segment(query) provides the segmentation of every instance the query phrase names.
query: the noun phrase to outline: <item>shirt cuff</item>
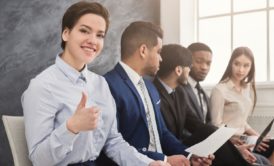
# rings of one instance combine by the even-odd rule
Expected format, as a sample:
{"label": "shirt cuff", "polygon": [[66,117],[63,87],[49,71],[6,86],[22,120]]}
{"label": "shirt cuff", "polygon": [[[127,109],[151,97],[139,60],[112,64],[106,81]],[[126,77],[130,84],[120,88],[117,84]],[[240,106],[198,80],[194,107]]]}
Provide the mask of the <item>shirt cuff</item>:
{"label": "shirt cuff", "polygon": [[164,161],[166,164],[167,160],[167,156],[164,156]]}
{"label": "shirt cuff", "polygon": [[66,120],[64,123],[57,128],[55,134],[58,139],[58,140],[62,141],[62,144],[69,147],[69,149],[72,149],[73,144],[76,139],[77,138],[79,134],[75,134],[71,132],[67,129],[66,122]]}

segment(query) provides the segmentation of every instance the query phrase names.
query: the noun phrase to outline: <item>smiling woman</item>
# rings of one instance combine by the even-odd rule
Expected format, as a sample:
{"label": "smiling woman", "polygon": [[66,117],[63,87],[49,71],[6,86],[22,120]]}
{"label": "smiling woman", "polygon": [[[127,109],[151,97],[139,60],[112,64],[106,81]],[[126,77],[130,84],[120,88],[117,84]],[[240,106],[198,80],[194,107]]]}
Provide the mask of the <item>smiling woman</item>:
{"label": "smiling woman", "polygon": [[[28,85],[30,80],[46,68],[54,63],[56,58],[56,54],[63,52],[60,46],[61,42],[61,27],[62,17],[67,8],[79,0],[69,0],[61,1],[49,0],[45,1],[41,0],[21,2],[20,0],[13,0],[9,1],[0,1],[1,10],[0,11],[0,53],[0,91],[1,95],[0,100],[0,115],[23,115],[21,104],[21,95]],[[106,37],[104,41],[104,48],[101,52],[88,66],[89,69],[98,74],[103,74],[112,69],[114,65],[120,58],[120,51],[119,44],[122,31],[129,22],[144,19],[155,23],[159,23],[159,0],[129,0],[125,1],[121,0],[112,1],[96,0],[109,10],[111,23],[110,27],[108,28]],[[0,121],[0,165],[13,165],[7,138],[4,130],[2,121]],[[71,16],[68,21],[73,21]]]}
{"label": "smiling woman", "polygon": [[105,31],[106,29],[106,23],[103,17],[95,14],[85,14],[80,18],[72,29],[66,27],[63,31],[62,38],[65,43],[65,48],[63,54],[61,55],[62,59],[79,71],[87,64],[93,61],[96,56],[100,53],[103,47]]}
{"label": "smiling woman", "polygon": [[95,57],[99,55],[103,47],[105,32],[106,34],[109,22],[109,17],[107,9],[98,3],[87,2],[81,1],[70,6],[64,15],[62,25],[62,44],[63,52],[57,55],[55,63],[46,69],[32,80],[22,96],[22,105],[24,114],[26,137],[29,152],[29,156],[34,165],[52,165],[65,166],[69,165],[78,166],[82,165],[95,166],[97,157],[101,152],[104,146],[106,155],[120,165],[148,165],[151,163],[157,166],[161,164],[166,165],[165,163],[155,161],[139,153],[132,147],[128,143],[124,141],[116,126],[116,108],[107,83],[104,78],[88,70],[87,64],[93,61]]}

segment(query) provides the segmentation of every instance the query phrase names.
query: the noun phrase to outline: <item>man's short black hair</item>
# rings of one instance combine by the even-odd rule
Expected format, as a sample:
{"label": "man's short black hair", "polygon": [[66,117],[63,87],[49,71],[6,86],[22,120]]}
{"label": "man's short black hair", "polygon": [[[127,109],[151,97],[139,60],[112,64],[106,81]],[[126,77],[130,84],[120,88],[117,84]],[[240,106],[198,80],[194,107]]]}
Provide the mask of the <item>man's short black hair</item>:
{"label": "man's short black hair", "polygon": [[207,51],[211,53],[212,55],[212,49],[211,51],[210,47],[203,43],[197,42],[195,43],[193,43],[188,46],[188,49],[193,53],[199,51]]}
{"label": "man's short black hair", "polygon": [[190,51],[186,48],[178,44],[169,44],[163,46],[162,49],[161,53],[162,61],[160,65],[160,68],[157,74],[158,74],[159,77],[164,77],[171,73],[177,66],[188,67],[190,67],[192,63],[192,56]]}
{"label": "man's short black hair", "polygon": [[121,59],[123,60],[129,57],[143,44],[145,44],[149,49],[157,45],[158,43],[158,38],[162,39],[163,37],[163,32],[160,26],[154,24],[150,22],[142,21],[136,21],[132,23],[124,30],[124,31],[121,38]]}

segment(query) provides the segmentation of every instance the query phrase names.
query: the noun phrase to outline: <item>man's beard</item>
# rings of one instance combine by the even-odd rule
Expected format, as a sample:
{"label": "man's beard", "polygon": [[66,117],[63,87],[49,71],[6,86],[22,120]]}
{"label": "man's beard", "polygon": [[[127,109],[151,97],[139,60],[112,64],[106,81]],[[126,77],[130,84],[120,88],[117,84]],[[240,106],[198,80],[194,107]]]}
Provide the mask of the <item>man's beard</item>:
{"label": "man's beard", "polygon": [[186,85],[187,83],[187,79],[182,76],[180,76],[177,80],[177,81],[179,84],[180,85]]}

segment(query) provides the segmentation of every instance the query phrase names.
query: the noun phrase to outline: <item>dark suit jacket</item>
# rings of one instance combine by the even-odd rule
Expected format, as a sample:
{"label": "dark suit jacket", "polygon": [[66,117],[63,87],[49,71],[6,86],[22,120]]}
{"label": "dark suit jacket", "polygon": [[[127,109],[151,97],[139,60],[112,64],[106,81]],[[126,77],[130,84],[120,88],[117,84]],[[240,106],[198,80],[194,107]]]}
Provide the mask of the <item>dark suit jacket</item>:
{"label": "dark suit jacket", "polygon": [[[118,63],[112,71],[108,72],[105,76],[110,88],[112,94],[115,100],[117,108],[117,113],[118,129],[121,133],[126,141],[133,146],[140,152],[155,160],[164,160],[164,155],[156,152],[148,151],[149,141],[149,134],[145,112],[144,104],[142,102],[141,98],[138,93],[137,90],[120,64]],[[187,154],[184,150],[186,147],[167,129],[161,114],[160,111],[160,100],[159,95],[157,90],[149,80],[144,80],[147,88],[152,102],[155,113],[155,117],[158,129],[161,144],[163,152],[166,155],[182,154],[187,155]]]}
{"label": "dark suit jacket", "polygon": [[[197,143],[205,139],[217,129],[216,127],[209,124],[205,124],[193,113],[191,105],[192,104],[189,100],[185,91],[179,87],[175,89],[175,100],[170,96],[164,87],[157,78],[153,82],[157,88],[159,92],[161,99],[161,111],[168,127],[176,136],[178,138],[188,145],[192,145]],[[245,165],[249,165],[242,157],[232,143],[228,141],[220,148],[215,152],[215,159],[212,164],[216,166],[224,166],[239,165],[243,166]],[[192,135],[185,135],[184,130],[187,129]],[[178,92],[178,88],[180,89]]]}
{"label": "dark suit jacket", "polygon": [[209,104],[209,98],[208,96],[202,88],[202,91],[203,95],[205,98],[206,103],[208,112],[207,111],[207,115],[204,115],[199,104],[196,96],[192,89],[191,85],[189,84],[185,84],[187,85],[182,85],[177,88],[177,92],[180,93],[186,93],[193,109],[192,109],[196,116],[203,122],[204,116],[206,116],[206,123],[211,123],[210,109]]}
{"label": "dark suit jacket", "polygon": [[[194,141],[192,136],[191,138],[191,136],[194,132],[195,136],[193,135],[194,136],[196,141],[200,141],[204,139],[214,131],[216,130],[216,127],[208,125],[206,125],[193,113],[190,101],[188,99],[187,94],[183,91],[179,92],[181,93],[177,93],[177,88],[175,91],[175,99],[172,99],[172,98],[168,93],[164,87],[156,77],[153,82],[157,89],[158,89],[161,99],[161,111],[162,113],[167,126],[176,136],[176,137],[182,141],[186,142],[188,144],[194,144],[195,142],[189,142],[188,139],[189,137]],[[199,129],[203,128],[205,129],[202,131]],[[209,131],[203,131],[207,129]],[[207,132],[204,134],[202,132]]]}

